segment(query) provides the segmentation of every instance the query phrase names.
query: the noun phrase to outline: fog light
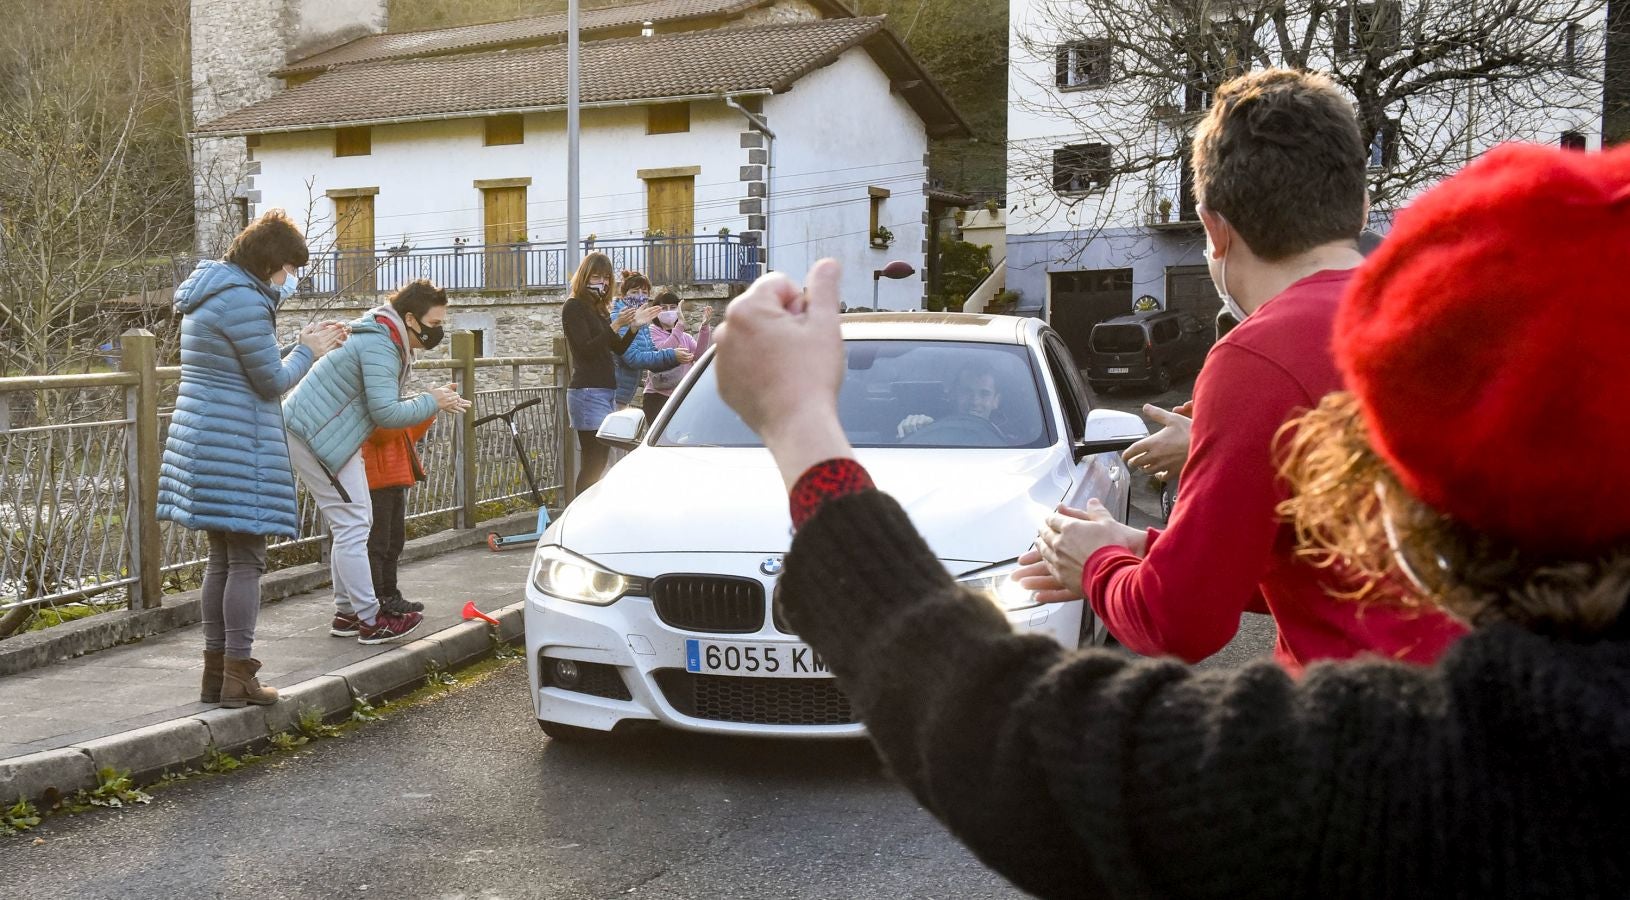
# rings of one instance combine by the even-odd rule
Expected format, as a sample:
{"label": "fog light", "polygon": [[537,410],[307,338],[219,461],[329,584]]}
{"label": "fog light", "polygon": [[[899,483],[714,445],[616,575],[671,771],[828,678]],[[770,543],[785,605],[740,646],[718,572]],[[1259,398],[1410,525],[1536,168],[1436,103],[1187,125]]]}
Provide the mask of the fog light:
{"label": "fog light", "polygon": [[570,660],[558,659],[553,661],[553,674],[556,684],[561,687],[569,689],[576,688],[580,681],[580,674],[577,662]]}

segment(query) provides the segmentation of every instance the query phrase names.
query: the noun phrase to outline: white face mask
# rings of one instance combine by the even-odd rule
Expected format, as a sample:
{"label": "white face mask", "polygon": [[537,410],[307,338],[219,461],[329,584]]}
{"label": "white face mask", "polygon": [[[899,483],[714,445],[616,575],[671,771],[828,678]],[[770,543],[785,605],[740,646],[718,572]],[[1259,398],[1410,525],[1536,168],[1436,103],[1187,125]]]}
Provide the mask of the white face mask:
{"label": "white face mask", "polygon": [[659,313],[658,318],[659,323],[665,328],[672,328],[678,320],[678,312],[673,310],[665,310]]}
{"label": "white face mask", "polygon": [[1226,284],[1226,253],[1219,261],[1219,275],[1215,286],[1224,305],[1237,321],[1241,323],[1248,317],[1246,312],[1228,290]]}

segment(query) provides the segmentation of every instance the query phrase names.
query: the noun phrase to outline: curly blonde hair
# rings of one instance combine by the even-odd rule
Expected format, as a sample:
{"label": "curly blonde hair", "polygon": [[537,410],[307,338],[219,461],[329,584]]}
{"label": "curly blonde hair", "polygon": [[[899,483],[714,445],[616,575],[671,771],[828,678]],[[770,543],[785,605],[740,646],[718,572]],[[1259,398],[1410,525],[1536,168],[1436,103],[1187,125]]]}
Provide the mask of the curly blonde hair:
{"label": "curly blonde hair", "polygon": [[[1508,620],[1532,631],[1574,638],[1595,637],[1616,626],[1630,599],[1630,546],[1587,558],[1567,559],[1533,553],[1507,540],[1470,529],[1414,498],[1372,447],[1356,396],[1340,391],[1325,397],[1318,407],[1280,429],[1281,473],[1291,487],[1291,497],[1277,508],[1294,526],[1301,555],[1318,567],[1339,568],[1355,585],[1351,598],[1414,608],[1440,607],[1472,625]],[[1404,566],[1425,593],[1402,589]]]}

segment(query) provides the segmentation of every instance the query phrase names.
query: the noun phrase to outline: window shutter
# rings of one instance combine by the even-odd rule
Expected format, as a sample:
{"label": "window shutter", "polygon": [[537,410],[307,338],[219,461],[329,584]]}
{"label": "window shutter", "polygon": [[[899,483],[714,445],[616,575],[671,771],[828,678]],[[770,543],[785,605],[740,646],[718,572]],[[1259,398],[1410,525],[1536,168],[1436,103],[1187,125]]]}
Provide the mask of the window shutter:
{"label": "window shutter", "polygon": [[1055,77],[1056,85],[1060,87],[1070,87],[1070,65],[1071,47],[1066,44],[1058,47],[1055,54]]}

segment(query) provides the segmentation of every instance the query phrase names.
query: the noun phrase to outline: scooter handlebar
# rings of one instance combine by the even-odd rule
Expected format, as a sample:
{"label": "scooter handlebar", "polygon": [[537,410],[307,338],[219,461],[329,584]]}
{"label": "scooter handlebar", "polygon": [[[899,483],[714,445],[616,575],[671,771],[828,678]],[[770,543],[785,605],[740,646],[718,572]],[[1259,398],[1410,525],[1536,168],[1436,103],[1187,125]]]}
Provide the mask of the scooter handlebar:
{"label": "scooter handlebar", "polygon": [[535,397],[520,403],[506,411],[492,414],[479,418],[474,422],[474,426],[478,427],[493,421],[502,420],[507,420],[520,411],[542,403],[542,398]]}

